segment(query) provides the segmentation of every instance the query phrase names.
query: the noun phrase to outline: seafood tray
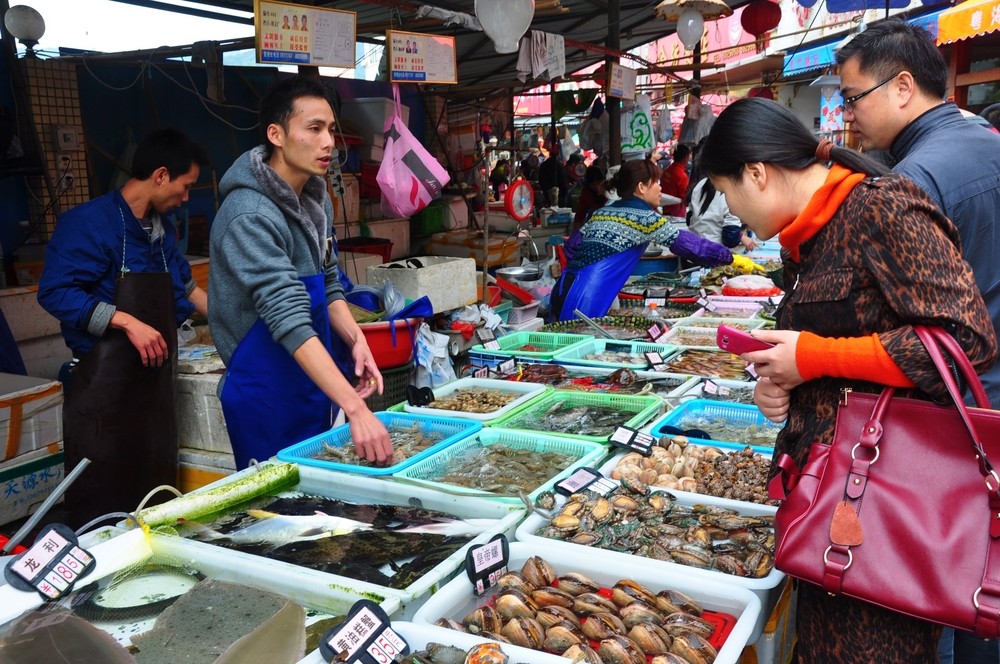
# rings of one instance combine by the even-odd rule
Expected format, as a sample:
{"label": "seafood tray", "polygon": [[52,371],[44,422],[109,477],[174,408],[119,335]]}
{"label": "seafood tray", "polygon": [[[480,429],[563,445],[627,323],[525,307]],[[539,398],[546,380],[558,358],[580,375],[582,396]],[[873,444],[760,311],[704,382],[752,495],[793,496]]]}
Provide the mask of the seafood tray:
{"label": "seafood tray", "polygon": [[[642,353],[657,352],[665,360],[677,350],[675,346],[650,342],[624,341],[591,338],[588,342],[560,352],[555,355],[553,359],[558,364],[569,365],[620,368],[624,367],[637,370],[648,369],[649,365]],[[586,359],[588,355],[606,354],[620,353],[620,357],[603,360],[597,359]]]}
{"label": "seafood tray", "polygon": [[[153,549],[184,559],[204,560],[210,558],[225,561],[230,568],[243,571],[260,570],[260,574],[274,578],[296,579],[302,587],[326,590],[337,588],[382,597],[398,597],[402,603],[400,618],[406,619],[423,599],[458,573],[464,564],[468,548],[487,542],[499,532],[511,536],[518,523],[524,518],[525,510],[511,504],[469,496],[454,496],[426,488],[389,482],[382,478],[364,475],[336,473],[309,466],[298,466],[298,482],[285,495],[313,495],[363,505],[391,505],[439,511],[459,519],[483,519],[484,530],[445,558],[400,589],[329,572],[318,571],[303,565],[280,561],[170,534],[153,533]],[[197,497],[198,493],[247,482],[258,470],[245,469],[189,494],[184,498]],[[265,469],[279,463],[271,461],[260,465]],[[237,505],[230,512],[240,511]]]}
{"label": "seafood tray", "polygon": [[[579,545],[562,545],[544,540],[531,543],[513,542],[510,546],[509,570],[521,570],[527,561],[536,556],[545,560],[559,576],[572,573],[585,576],[608,589],[624,577],[654,593],[665,590],[674,590],[686,594],[706,610],[735,618],[735,622],[730,622],[719,615],[720,623],[729,622],[731,627],[714,660],[715,664],[736,664],[740,659],[743,649],[751,640],[755,624],[761,620],[761,607],[759,598],[747,589],[689,576],[678,566],[671,570],[645,564],[644,560],[629,556],[611,561],[602,555],[574,555]],[[486,597],[475,597],[467,576],[455,579],[430,598],[417,612],[413,622],[431,624],[443,618],[459,621],[489,601]]]}
{"label": "seafood tray", "polygon": [[762,304],[756,301],[752,302],[723,302],[710,300],[713,310],[703,307],[694,313],[692,317],[703,317],[734,319],[751,319],[756,318],[762,308]]}
{"label": "seafood tray", "polygon": [[[427,649],[428,644],[438,644],[466,651],[481,644],[498,643],[487,638],[440,627],[436,625],[393,620],[390,627],[410,646],[410,656],[415,652]],[[505,643],[499,643],[501,650],[508,658],[509,662],[522,664],[569,664],[568,660],[551,654]],[[460,664],[464,660],[451,653],[442,653],[440,658],[432,653],[425,661],[429,664]],[[314,652],[298,662],[298,664],[329,664],[317,648]],[[490,660],[474,660],[471,664],[490,664]],[[399,661],[406,662],[407,656],[402,656]]]}
{"label": "seafood tray", "polygon": [[483,413],[432,408],[433,404],[426,406],[415,406],[405,403],[403,407],[406,412],[443,417],[469,419],[485,422],[492,421],[518,410],[550,389],[543,385],[535,383],[517,382],[487,378],[477,378],[465,377],[448,383],[433,390],[436,399],[442,399],[462,389],[481,389],[513,394],[517,397],[494,411]]}
{"label": "seafood tray", "polygon": [[714,332],[720,325],[725,324],[729,326],[740,330],[747,331],[760,328],[764,325],[766,321],[759,319],[750,319],[746,318],[736,319],[729,319],[716,317],[700,316],[697,317],[693,316],[680,320],[675,323],[674,327],[684,327],[706,329],[710,329]]}
{"label": "seafood tray", "polygon": [[746,364],[736,355],[720,350],[686,349],[666,360],[667,369],[672,372],[688,374],[712,378],[718,377],[733,380],[750,381],[749,377],[745,370]]}
{"label": "seafood tray", "polygon": [[469,351],[484,354],[489,354],[530,359],[551,360],[556,353],[576,347],[591,339],[590,335],[576,334],[568,334],[528,331],[520,331],[497,338],[499,349],[488,349],[481,344],[473,346]]}
{"label": "seafood tray", "polygon": [[[547,369],[554,370],[544,383],[561,390],[621,394],[655,394],[664,399],[672,399],[677,398],[693,389],[700,379],[692,375],[645,371],[633,371],[629,369],[591,368],[557,365],[542,365]],[[637,383],[650,383],[653,391],[647,392],[628,388],[628,381],[632,376]],[[577,380],[586,381],[582,383],[568,383]],[[617,386],[609,389],[603,385]],[[542,382],[536,378],[534,382]]]}
{"label": "seafood tray", "polygon": [[717,304],[724,303],[763,303],[769,301],[776,305],[782,301],[784,294],[779,295],[767,296],[744,296],[722,295],[709,295],[706,299]]}
{"label": "seafood tray", "polygon": [[600,463],[607,454],[607,448],[602,444],[534,433],[529,434],[523,431],[486,428],[477,434],[396,474],[395,477],[402,477],[432,488],[443,488],[448,491],[488,497],[498,500],[520,504],[522,499],[515,495],[506,496],[435,481],[447,470],[449,462],[469,450],[482,446],[502,445],[514,449],[531,451],[536,454],[555,452],[575,457],[569,464],[538,486],[524,487],[524,491],[532,499],[542,492],[550,489],[558,481],[571,474],[576,468]]}
{"label": "seafood tray", "polygon": [[324,433],[301,442],[279,451],[276,457],[282,461],[312,466],[329,470],[374,475],[388,475],[406,468],[438,451],[458,442],[464,438],[474,434],[482,427],[480,423],[458,418],[404,413],[379,412],[374,415],[387,427],[418,427],[428,434],[444,435],[444,438],[430,447],[394,465],[381,467],[350,464],[314,458],[324,451],[324,446],[341,447],[351,444],[351,433],[349,424],[340,425]]}
{"label": "seafood tray", "polygon": [[732,403],[753,404],[754,382],[730,380],[726,379],[701,377],[685,392],[679,395],[680,402],[696,399],[704,399]]}
{"label": "seafood tray", "polygon": [[[573,562],[568,566],[571,570],[585,565],[602,570],[611,570],[610,575],[616,575],[615,570],[626,570],[630,578],[645,583],[642,579],[655,579],[658,584],[673,586],[683,591],[680,581],[690,588],[718,586],[735,598],[746,589],[758,597],[761,609],[751,617],[753,624],[745,643],[752,644],[759,639],[769,616],[779,597],[785,575],[774,567],[762,578],[738,576],[720,571],[645,557],[622,551],[614,551],[545,537],[535,533],[549,526],[549,518],[533,512],[518,526],[515,537],[517,541],[529,546],[529,550],[541,555],[542,547],[563,552],[560,559]],[[688,507],[698,504],[705,506],[717,505],[717,499],[707,496],[678,492],[676,503]],[[775,508],[741,502],[740,517],[772,516]],[[417,620],[429,615],[433,606],[429,600],[418,613]],[[557,505],[554,512],[558,512],[567,500],[557,495]],[[667,578],[678,579],[678,583],[662,583]]]}
{"label": "seafood tray", "polygon": [[[638,315],[631,315],[627,316],[605,316],[591,319],[604,329],[616,339],[625,340],[640,340],[648,338],[647,331],[651,324],[650,320]],[[596,332],[592,326],[578,318],[572,320],[555,322],[546,324],[540,331],[579,334],[583,334],[593,337]]]}
{"label": "seafood tray", "polygon": [[[737,321],[725,321],[721,319],[702,319],[706,324],[689,324],[679,323],[663,336],[663,341],[681,349],[694,349],[719,350],[716,341],[716,337],[719,324],[730,324]],[[738,321],[738,328],[745,331],[758,328],[762,325],[764,321]],[[710,326],[710,322],[715,324]]]}
{"label": "seafood tray", "polygon": [[[725,403],[713,400],[697,399],[682,404],[668,413],[652,426],[651,434],[656,437],[667,435],[663,430],[665,426],[673,426],[688,429],[706,430],[706,426],[695,424],[680,424],[692,418],[708,418],[724,421],[726,426],[747,427],[754,427],[764,434],[776,436],[784,425],[775,423],[767,419],[756,405]],[[748,444],[740,441],[707,439],[692,435],[687,436],[692,440],[728,449],[743,449]],[[749,445],[754,451],[770,455],[773,451],[773,445]]]}
{"label": "seafood tray", "polygon": [[548,431],[546,433],[600,443],[606,443],[614,429],[621,425],[638,428],[657,415],[664,407],[664,401],[657,396],[619,395],[558,390],[553,390],[525,407],[500,419],[491,422],[486,426],[510,429],[527,430],[538,432],[537,423],[539,417],[561,405],[571,409],[591,406],[618,410],[621,416],[608,426],[612,429],[607,435],[589,435],[572,433],[573,424],[579,420],[574,414],[568,414],[567,430],[558,432]]}

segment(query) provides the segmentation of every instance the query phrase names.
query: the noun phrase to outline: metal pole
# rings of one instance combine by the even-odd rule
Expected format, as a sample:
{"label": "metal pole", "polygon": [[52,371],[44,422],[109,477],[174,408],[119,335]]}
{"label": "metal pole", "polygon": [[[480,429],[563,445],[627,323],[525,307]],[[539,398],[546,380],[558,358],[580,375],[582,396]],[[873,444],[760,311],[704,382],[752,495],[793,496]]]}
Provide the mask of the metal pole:
{"label": "metal pole", "polygon": [[[617,165],[621,163],[621,137],[620,114],[620,99],[606,95],[606,111],[609,116],[609,165]],[[608,47],[616,50],[620,49],[620,0],[611,0],[608,4],[608,19],[609,31],[606,41]],[[614,59],[608,57],[605,62],[605,67],[608,84],[610,84],[611,65]],[[609,86],[605,88],[606,93],[610,88]]]}

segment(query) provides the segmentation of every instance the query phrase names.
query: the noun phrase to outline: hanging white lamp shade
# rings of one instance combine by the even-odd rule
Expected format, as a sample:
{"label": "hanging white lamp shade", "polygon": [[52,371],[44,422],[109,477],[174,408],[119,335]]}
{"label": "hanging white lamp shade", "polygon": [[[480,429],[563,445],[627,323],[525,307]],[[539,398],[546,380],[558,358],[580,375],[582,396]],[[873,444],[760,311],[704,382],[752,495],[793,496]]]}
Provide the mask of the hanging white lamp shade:
{"label": "hanging white lamp shade", "polygon": [[517,51],[520,38],[524,35],[530,25],[533,18],[535,6],[534,0],[475,0],[475,13],[484,31],[494,43],[495,50],[499,53],[513,53]]}
{"label": "hanging white lamp shade", "polygon": [[694,49],[701,39],[704,32],[704,18],[698,11],[692,8],[686,8],[681,13],[677,21],[676,32],[683,45],[689,50]]}

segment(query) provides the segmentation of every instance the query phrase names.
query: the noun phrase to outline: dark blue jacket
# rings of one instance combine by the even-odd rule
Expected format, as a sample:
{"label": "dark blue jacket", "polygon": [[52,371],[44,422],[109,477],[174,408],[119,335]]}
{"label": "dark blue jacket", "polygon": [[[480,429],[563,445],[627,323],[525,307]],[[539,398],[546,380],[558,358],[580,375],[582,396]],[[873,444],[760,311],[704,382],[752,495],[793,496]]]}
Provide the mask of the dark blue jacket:
{"label": "dark blue jacket", "polygon": [[127,269],[134,272],[163,272],[165,263],[172,277],[178,326],[195,310],[186,296],[194,286],[189,263],[177,250],[175,227],[161,215],[166,236],[153,242],[134,216],[120,191],[116,190],[71,209],[62,215],[47,248],[43,273],[39,284],[38,299],[40,305],[61,322],[61,331],[68,346],[78,358],[90,350],[98,337],[87,331],[98,303],[113,304],[116,280],[121,272],[123,244],[125,248]]}
{"label": "dark blue jacket", "polygon": [[[963,256],[970,265],[996,330],[1000,333],[1000,226],[996,223],[1000,215],[1000,136],[966,119],[954,103],[944,103],[926,112],[901,131],[889,149],[896,163],[893,169],[906,175],[923,188],[956,225],[960,234]],[[1000,361],[981,378],[994,408],[1000,407]]]}

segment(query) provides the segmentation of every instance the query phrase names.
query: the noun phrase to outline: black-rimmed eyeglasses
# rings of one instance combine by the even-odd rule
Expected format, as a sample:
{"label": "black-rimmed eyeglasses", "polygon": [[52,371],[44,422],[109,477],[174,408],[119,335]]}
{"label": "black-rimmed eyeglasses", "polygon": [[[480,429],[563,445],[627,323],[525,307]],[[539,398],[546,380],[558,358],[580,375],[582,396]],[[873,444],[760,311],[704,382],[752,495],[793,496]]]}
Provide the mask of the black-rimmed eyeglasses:
{"label": "black-rimmed eyeglasses", "polygon": [[866,90],[856,95],[844,98],[844,107],[845,111],[853,112],[855,104],[862,98],[888,83],[897,77],[901,72],[897,72],[897,73]]}

